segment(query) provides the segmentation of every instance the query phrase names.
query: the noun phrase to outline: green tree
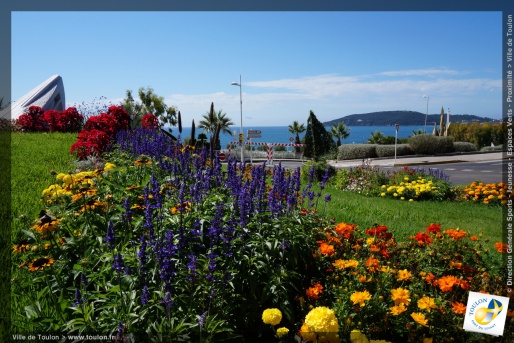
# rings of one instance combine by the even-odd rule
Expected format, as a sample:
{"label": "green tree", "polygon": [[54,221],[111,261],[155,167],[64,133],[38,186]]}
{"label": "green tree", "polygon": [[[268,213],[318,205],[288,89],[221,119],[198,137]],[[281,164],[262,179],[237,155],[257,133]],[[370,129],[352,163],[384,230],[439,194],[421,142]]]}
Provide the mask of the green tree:
{"label": "green tree", "polygon": [[377,131],[372,132],[370,137],[367,142],[367,143],[374,144],[394,144],[395,142],[395,137],[393,136],[385,136],[381,131],[377,130]]}
{"label": "green tree", "polygon": [[332,137],[337,138],[337,141],[336,145],[337,147],[341,146],[341,139],[345,139],[349,137],[349,133],[350,129],[346,127],[346,126],[344,122],[340,122],[338,123],[334,123],[331,128],[330,135],[331,133]]}
{"label": "green tree", "polygon": [[[205,132],[210,134],[211,138],[216,132],[216,128],[219,124],[219,133],[221,132],[231,134],[230,126],[234,124],[231,119],[221,110],[215,112],[213,103],[211,103],[211,110],[203,115],[202,119],[199,123],[198,127],[202,129]],[[219,150],[221,146],[219,136],[215,139],[214,146]]]}
{"label": "green tree", "polygon": [[304,150],[304,156],[308,158],[313,158],[316,162],[322,156],[336,149],[335,143],[321,122],[317,118],[311,109],[307,124],[305,139],[306,146]]}
{"label": "green tree", "polygon": [[123,102],[122,105],[132,117],[132,126],[140,126],[142,117],[146,114],[150,113],[156,116],[162,124],[168,124],[172,126],[177,125],[177,113],[175,107],[166,105],[164,97],[156,95],[153,89],[149,87],[147,88],[141,87],[138,92],[140,102],[136,102],[130,89],[126,91],[126,97]]}
{"label": "green tree", "polygon": [[[290,133],[295,134],[295,144],[301,144],[300,137],[299,139],[299,134],[300,134],[306,131],[304,124],[299,124],[298,121],[294,121],[292,125],[289,125],[289,129],[288,129]],[[300,151],[300,147],[295,147],[295,152],[299,152]]]}

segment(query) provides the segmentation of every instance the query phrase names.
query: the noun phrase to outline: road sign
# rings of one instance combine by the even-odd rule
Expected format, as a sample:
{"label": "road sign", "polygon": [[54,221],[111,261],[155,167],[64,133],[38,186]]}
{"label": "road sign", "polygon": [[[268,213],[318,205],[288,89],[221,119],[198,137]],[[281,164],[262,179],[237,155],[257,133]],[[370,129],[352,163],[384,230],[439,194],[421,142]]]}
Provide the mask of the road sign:
{"label": "road sign", "polygon": [[226,158],[226,157],[225,153],[221,152],[220,151],[219,156],[220,161],[224,161]]}
{"label": "road sign", "polygon": [[292,142],[296,139],[293,137],[291,137],[289,138],[290,142]]}
{"label": "road sign", "polygon": [[261,130],[247,130],[247,136],[249,139],[252,138],[261,138]]}
{"label": "road sign", "polygon": [[239,143],[242,143],[244,140],[244,135],[245,134],[241,133],[238,135],[238,139]]}

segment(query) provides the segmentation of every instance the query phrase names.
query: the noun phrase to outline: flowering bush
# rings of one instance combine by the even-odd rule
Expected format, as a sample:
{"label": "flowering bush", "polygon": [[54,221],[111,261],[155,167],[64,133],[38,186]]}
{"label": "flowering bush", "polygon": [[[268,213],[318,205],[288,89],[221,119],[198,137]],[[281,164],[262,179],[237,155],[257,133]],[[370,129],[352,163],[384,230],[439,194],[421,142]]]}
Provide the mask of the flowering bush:
{"label": "flowering bush", "polygon": [[97,116],[93,116],[89,117],[84,126],[84,130],[79,133],[77,141],[71,147],[70,152],[76,154],[79,160],[83,160],[90,156],[98,156],[105,152],[117,132],[128,129],[130,125],[130,117],[122,106],[110,106],[107,113],[102,113]]}
{"label": "flowering bush", "polygon": [[[458,229],[443,229],[437,224],[432,224],[405,241],[398,241],[386,226],[377,225],[363,230],[352,224],[341,223],[324,229],[325,239],[318,242],[319,248],[324,244],[331,247],[330,252],[318,248],[315,252],[320,270],[324,270],[326,274],[313,281],[323,290],[323,296],[301,298],[305,306],[331,306],[340,324],[339,337],[351,337],[351,341],[367,342],[369,338],[386,340],[392,342],[421,342],[425,339],[444,342],[458,336],[461,341],[470,341],[476,334],[464,332],[462,328],[468,293],[471,290],[506,296],[505,279],[490,263],[492,256],[489,251],[494,245],[482,236],[470,236],[468,232]],[[510,334],[512,324],[509,320],[504,333]]]}
{"label": "flowering bush", "polygon": [[[54,110],[43,111],[42,107],[32,106],[28,108],[28,112],[23,114],[12,124],[15,131],[24,130],[22,131],[39,132],[47,131],[54,132],[56,131],[61,132],[75,132],[79,131],[83,123],[83,117],[73,106],[61,112]],[[20,129],[16,128],[20,125]]]}
{"label": "flowering bush", "polygon": [[24,131],[32,131],[30,132],[39,131],[45,131],[45,124],[43,116],[44,112],[42,108],[37,106],[30,106],[27,113],[22,114],[18,118],[18,124],[21,125]]}

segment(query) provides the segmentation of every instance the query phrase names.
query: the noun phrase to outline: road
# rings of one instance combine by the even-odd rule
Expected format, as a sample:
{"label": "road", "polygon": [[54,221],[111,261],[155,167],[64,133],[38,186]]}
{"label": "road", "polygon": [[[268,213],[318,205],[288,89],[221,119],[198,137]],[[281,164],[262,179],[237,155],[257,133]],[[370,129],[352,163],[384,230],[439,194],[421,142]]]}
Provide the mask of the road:
{"label": "road", "polygon": [[[461,185],[468,184],[474,181],[479,181],[485,183],[497,183],[502,182],[504,166],[508,161],[496,160],[491,161],[467,162],[461,162],[438,164],[432,164],[412,166],[410,168],[418,168],[428,170],[429,168],[438,170],[449,176],[449,181],[455,185]],[[379,167],[384,170],[402,169],[402,167],[383,166]]]}
{"label": "road", "polygon": [[[504,166],[507,162],[500,159],[496,160],[469,162],[457,162],[437,164],[414,165],[409,167],[415,169],[424,169],[428,172],[429,168],[441,171],[445,174],[449,176],[449,181],[454,185],[461,185],[468,184],[474,181],[479,181],[485,183],[495,183],[502,182],[503,174],[503,170],[507,170]],[[299,167],[303,164],[301,161],[285,160],[280,162],[284,168],[293,169]],[[400,166],[381,165],[377,159],[376,163],[381,170],[388,171],[401,169],[404,167]],[[278,160],[273,163],[278,165]],[[344,168],[349,169],[349,167]]]}

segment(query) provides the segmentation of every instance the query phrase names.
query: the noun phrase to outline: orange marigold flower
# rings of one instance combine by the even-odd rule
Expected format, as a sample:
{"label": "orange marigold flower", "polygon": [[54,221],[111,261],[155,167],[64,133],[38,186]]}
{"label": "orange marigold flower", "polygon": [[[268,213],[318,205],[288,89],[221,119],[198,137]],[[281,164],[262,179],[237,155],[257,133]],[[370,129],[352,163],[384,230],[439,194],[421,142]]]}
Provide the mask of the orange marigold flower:
{"label": "orange marigold flower", "polygon": [[461,230],[450,229],[445,231],[445,233],[450,237],[455,240],[458,240],[466,236],[467,234],[466,232]]}
{"label": "orange marigold flower", "polygon": [[496,242],[494,245],[498,252],[502,253],[506,253],[508,248],[508,245],[502,242]]}
{"label": "orange marigold flower", "polygon": [[320,294],[322,293],[323,287],[320,283],[316,283],[314,286],[307,289],[306,294],[309,298],[314,299],[318,299]]}
{"label": "orange marigold flower", "polygon": [[474,241],[478,241],[478,237],[476,236],[472,236],[471,235],[470,240]]}
{"label": "orange marigold flower", "polygon": [[469,290],[471,287],[468,281],[464,280],[460,280],[459,285],[463,290]]}
{"label": "orange marigold flower", "polygon": [[459,284],[459,279],[458,279],[454,276],[445,276],[437,280],[437,283],[442,292],[447,292],[451,291],[453,286],[457,284]]}
{"label": "orange marigold flower", "polygon": [[318,250],[323,254],[326,255],[332,255],[335,251],[334,246],[332,245],[330,245],[325,242],[324,242],[322,243],[321,243]]}
{"label": "orange marigold flower", "polygon": [[354,231],[357,227],[356,225],[352,224],[347,224],[343,222],[337,224],[334,230],[336,233],[346,239],[349,239]]}
{"label": "orange marigold flower", "polygon": [[358,278],[359,282],[364,283],[371,282],[372,280],[372,278],[367,278],[366,275],[359,275]]}
{"label": "orange marigold flower", "polygon": [[365,264],[369,272],[374,272],[378,271],[379,267],[379,260],[375,258],[371,258],[371,257],[367,259]]}
{"label": "orange marigold flower", "polygon": [[453,313],[454,312],[457,314],[464,314],[466,311],[466,306],[462,303],[455,301],[456,302],[452,302]]}
{"label": "orange marigold flower", "polygon": [[376,245],[377,244],[373,244],[371,245],[370,246],[370,251],[375,253],[380,251],[381,250],[380,246]]}

